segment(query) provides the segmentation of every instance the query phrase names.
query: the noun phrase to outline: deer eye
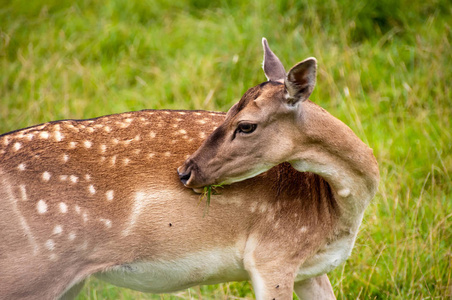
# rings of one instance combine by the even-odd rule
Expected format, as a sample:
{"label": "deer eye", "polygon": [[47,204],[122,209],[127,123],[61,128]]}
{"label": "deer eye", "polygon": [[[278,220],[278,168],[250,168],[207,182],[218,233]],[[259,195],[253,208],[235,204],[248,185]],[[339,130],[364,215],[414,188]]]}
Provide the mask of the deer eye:
{"label": "deer eye", "polygon": [[241,133],[248,134],[252,133],[257,128],[257,124],[247,123],[240,123],[237,128],[237,132]]}

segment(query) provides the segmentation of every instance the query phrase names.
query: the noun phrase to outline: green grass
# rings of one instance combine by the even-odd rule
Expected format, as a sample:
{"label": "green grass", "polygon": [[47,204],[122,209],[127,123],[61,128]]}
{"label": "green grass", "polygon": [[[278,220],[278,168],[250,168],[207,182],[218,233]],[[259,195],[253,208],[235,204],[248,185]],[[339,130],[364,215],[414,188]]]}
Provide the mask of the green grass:
{"label": "green grass", "polygon": [[[263,81],[261,37],[265,36],[287,68],[309,56],[314,56],[319,60],[318,83],[311,99],[348,124],[374,151],[380,165],[381,181],[379,192],[367,211],[357,243],[349,260],[329,275],[338,299],[451,299],[452,295],[452,26],[452,6],[448,0],[420,1],[397,0],[371,1],[334,0],[302,2],[293,0],[268,1],[176,1],[102,1],[88,0],[10,1],[0,0],[0,133],[56,119],[93,117],[126,111],[153,108],[227,110],[250,87]],[[114,287],[92,279],[77,299],[195,299],[254,298],[248,283],[236,283],[190,289],[174,295],[149,295]]]}

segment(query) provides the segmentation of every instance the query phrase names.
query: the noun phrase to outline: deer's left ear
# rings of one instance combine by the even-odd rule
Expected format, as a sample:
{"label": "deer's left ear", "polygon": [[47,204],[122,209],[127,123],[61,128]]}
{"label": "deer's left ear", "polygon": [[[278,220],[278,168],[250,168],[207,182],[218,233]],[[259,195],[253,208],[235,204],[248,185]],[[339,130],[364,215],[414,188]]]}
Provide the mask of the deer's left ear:
{"label": "deer's left ear", "polygon": [[316,76],[317,62],[315,58],[311,57],[312,58],[308,58],[292,67],[285,78],[284,82],[286,89],[286,95],[288,103],[289,104],[293,105],[298,102],[302,102],[306,100],[311,94],[314,89],[316,80]]}
{"label": "deer's left ear", "polygon": [[264,72],[268,80],[278,82],[283,82],[286,75],[286,73],[283,65],[279,59],[272,51],[268,45],[267,39],[263,38],[262,41],[264,52],[264,57],[263,66]]}

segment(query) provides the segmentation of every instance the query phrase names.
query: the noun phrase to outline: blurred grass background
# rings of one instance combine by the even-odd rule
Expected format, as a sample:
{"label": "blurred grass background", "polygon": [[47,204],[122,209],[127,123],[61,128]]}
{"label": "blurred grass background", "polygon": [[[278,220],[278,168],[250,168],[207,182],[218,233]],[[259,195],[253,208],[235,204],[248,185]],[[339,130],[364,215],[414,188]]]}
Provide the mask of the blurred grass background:
{"label": "blurred grass background", "polygon": [[[266,80],[261,69],[262,54],[261,39],[264,35],[287,69],[308,56],[314,56],[319,60],[318,83],[311,99],[348,124],[375,152],[381,171],[380,191],[366,213],[361,231],[350,259],[329,275],[338,299],[452,299],[452,130],[451,125],[452,87],[452,3],[448,0],[419,1],[397,0],[372,1],[332,0],[297,1],[293,0],[253,1],[225,0],[221,1],[81,0],[77,1],[61,0],[0,0],[0,133],[56,119],[78,119],[147,108],[227,110],[248,88]],[[232,283],[194,288],[171,295],[151,295],[117,288],[92,278],[77,299],[250,299],[254,298],[249,283]]]}

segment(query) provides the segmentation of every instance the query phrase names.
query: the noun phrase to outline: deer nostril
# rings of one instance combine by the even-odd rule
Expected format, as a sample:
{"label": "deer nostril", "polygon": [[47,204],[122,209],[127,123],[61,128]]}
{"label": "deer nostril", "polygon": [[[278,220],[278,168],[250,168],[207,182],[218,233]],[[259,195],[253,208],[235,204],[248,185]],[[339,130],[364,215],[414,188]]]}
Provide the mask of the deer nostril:
{"label": "deer nostril", "polygon": [[191,170],[190,172],[184,173],[180,173],[178,172],[179,177],[182,183],[185,185],[191,176]]}

